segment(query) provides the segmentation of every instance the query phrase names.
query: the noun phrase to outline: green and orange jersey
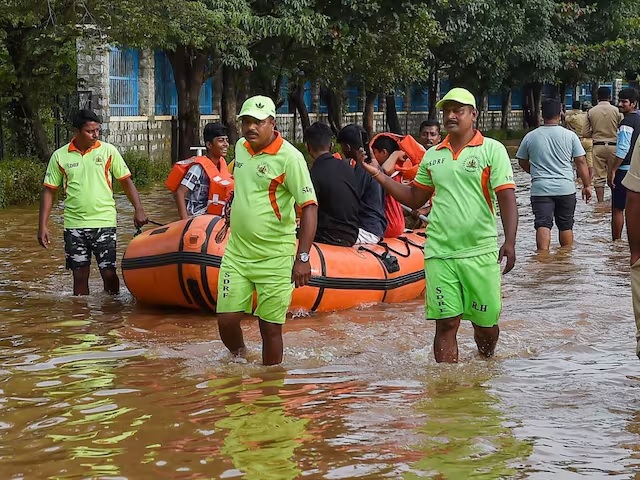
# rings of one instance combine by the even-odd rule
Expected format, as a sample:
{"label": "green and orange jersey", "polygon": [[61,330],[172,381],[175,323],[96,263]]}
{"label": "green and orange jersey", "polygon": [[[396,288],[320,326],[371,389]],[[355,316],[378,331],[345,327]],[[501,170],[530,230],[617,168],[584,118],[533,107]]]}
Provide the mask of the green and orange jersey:
{"label": "green and orange jersey", "polygon": [[296,252],[296,205],[303,208],[310,204],[318,204],[306,162],[302,153],[276,133],[276,138],[272,143],[259,152],[254,152],[248,142],[243,138],[236,143],[234,172],[235,190],[231,213],[231,233],[224,255],[242,261],[258,261],[276,257],[293,256]]}
{"label": "green and orange jersey", "polygon": [[465,258],[497,251],[496,208],[496,192],[505,189],[515,189],[512,166],[506,148],[498,141],[485,137],[477,130],[470,142],[458,152],[453,151],[448,137],[440,144],[426,152],[413,183],[417,187],[434,191],[430,221],[427,228],[427,241],[425,245],[425,258]]}
{"label": "green and orange jersey", "polygon": [[97,141],[93,146],[83,153],[78,150],[73,141],[55,151],[50,159],[43,182],[46,187],[53,189],[63,186],[65,194],[64,223],[64,228],[93,228],[116,227],[116,210],[112,187],[113,177],[121,181],[132,175],[121,155],[113,145],[103,142]]}

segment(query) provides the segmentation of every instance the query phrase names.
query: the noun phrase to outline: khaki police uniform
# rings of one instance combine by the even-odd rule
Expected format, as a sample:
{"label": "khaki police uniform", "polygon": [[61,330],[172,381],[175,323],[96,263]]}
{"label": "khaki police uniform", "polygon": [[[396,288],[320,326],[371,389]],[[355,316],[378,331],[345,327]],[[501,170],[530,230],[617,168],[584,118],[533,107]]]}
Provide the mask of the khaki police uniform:
{"label": "khaki police uniform", "polygon": [[587,122],[587,113],[577,109],[574,109],[567,112],[565,118],[565,126],[576,134],[579,138],[586,153],[586,160],[589,168],[593,168],[593,156],[592,152],[593,148],[593,138],[585,138],[583,135],[583,131]]}
{"label": "khaki police uniform", "polygon": [[612,105],[607,101],[600,101],[596,106],[589,110],[587,114],[587,120],[584,126],[582,137],[593,138],[593,157],[594,173],[593,184],[595,188],[603,188],[606,184],[608,169],[615,161],[615,157],[618,126],[623,117],[618,108]]}
{"label": "khaki police uniform", "polygon": [[[633,307],[637,331],[636,337],[637,341],[637,348],[636,353],[640,358],[640,259],[631,268],[631,287],[632,291]],[[621,183],[629,190],[640,194],[640,138],[636,143],[632,155],[630,169]]]}

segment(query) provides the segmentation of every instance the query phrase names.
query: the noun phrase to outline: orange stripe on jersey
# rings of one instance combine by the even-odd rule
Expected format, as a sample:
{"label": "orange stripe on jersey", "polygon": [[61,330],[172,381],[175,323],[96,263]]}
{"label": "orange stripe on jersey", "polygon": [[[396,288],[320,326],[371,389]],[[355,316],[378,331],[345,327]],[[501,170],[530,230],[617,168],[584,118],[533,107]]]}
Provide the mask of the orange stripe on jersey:
{"label": "orange stripe on jersey", "polygon": [[67,173],[63,167],[58,163],[58,167],[62,174],[63,174],[64,180],[64,188],[65,194],[67,189],[68,183],[68,177]]}
{"label": "orange stripe on jersey", "polygon": [[426,185],[424,185],[418,182],[415,179],[410,182],[410,185],[426,191],[432,192],[435,190],[434,187]]}
{"label": "orange stripe on jersey", "polygon": [[107,184],[108,185],[111,190],[112,188],[112,184],[111,182],[109,173],[110,167],[112,163],[112,156],[109,156],[105,166],[105,177]]}
{"label": "orange stripe on jersey", "polygon": [[503,190],[510,189],[515,189],[516,187],[516,185],[512,183],[508,184],[505,184],[500,186],[495,189],[495,192],[499,192]]}
{"label": "orange stripe on jersey", "polygon": [[489,187],[489,183],[491,172],[491,167],[487,166],[482,173],[481,182],[483,194],[486,201],[492,213],[494,212],[494,208],[490,193]]}
{"label": "orange stripe on jersey", "polygon": [[270,203],[272,207],[277,218],[281,221],[281,213],[279,207],[277,203],[276,194],[277,188],[284,183],[286,174],[282,172],[282,174],[272,180],[269,186],[269,197]]}

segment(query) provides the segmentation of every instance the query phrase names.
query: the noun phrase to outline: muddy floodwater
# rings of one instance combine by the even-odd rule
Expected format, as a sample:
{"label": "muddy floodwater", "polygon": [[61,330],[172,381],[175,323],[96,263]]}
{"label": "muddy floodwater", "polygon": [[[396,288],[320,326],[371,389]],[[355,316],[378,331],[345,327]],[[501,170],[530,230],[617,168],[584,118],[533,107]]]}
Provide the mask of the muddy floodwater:
{"label": "muddy floodwater", "polygon": [[[519,171],[517,175],[520,216],[516,269],[505,277],[502,330],[496,358],[488,361],[477,358],[470,325],[464,324],[460,332],[460,365],[436,365],[430,351],[435,326],[425,321],[422,299],[399,305],[383,305],[289,320],[285,330],[285,363],[269,369],[260,365],[259,331],[254,320],[243,323],[250,353],[248,362],[232,361],[220,342],[214,317],[179,311],[159,311],[138,306],[125,288],[115,299],[102,294],[100,276],[93,270],[90,297],[72,298],[70,275],[64,269],[61,210],[56,209],[50,223],[54,239],[48,251],[36,244],[37,207],[0,210],[0,458],[0,480],[43,479],[359,479],[640,479],[640,363],[634,353],[634,322],[631,308],[627,244],[609,242],[608,205],[578,203],[575,249],[536,255],[527,177]],[[176,219],[172,199],[163,187],[143,192],[143,202],[151,219],[163,223]],[[119,195],[119,260],[134,232],[131,206]]]}

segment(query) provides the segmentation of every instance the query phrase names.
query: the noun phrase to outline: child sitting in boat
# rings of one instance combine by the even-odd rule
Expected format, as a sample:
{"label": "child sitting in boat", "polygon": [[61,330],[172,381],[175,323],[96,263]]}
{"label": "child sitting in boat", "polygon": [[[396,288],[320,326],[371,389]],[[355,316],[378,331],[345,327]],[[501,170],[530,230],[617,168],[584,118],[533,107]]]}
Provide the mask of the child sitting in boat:
{"label": "child sitting in boat", "polygon": [[[372,138],[371,147],[373,155],[381,166],[383,172],[398,182],[409,183],[415,176],[420,163],[426,151],[412,136],[403,136],[390,133],[382,133]],[[406,226],[403,206],[388,194],[385,199],[385,214],[388,223],[384,237],[393,238],[400,236],[404,231]]]}
{"label": "child sitting in boat", "polygon": [[232,176],[229,171],[225,159],[229,145],[226,127],[219,123],[208,123],[204,129],[203,136],[207,151],[205,156],[193,157],[176,163],[166,181],[166,185],[174,194],[176,205],[181,219],[186,219],[197,215],[208,214],[221,216],[226,202],[232,193],[234,184]]}

